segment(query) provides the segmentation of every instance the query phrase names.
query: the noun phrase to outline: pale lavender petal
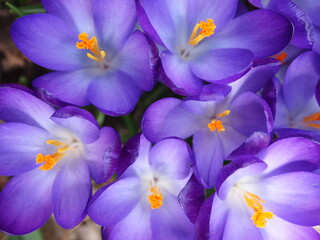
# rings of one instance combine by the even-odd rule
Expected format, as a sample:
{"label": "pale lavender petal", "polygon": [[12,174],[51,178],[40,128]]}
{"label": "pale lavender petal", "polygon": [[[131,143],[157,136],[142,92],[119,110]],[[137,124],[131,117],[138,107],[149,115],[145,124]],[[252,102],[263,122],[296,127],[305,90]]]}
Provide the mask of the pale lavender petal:
{"label": "pale lavender petal", "polygon": [[53,187],[52,202],[54,215],[56,220],[58,224],[67,229],[72,228],[79,224],[83,220],[87,213],[86,212],[87,204],[92,194],[91,183],[89,172],[89,170],[85,162],[81,159],[68,159],[69,161],[64,165],[62,167],[58,173],[55,181]]}
{"label": "pale lavender petal", "polygon": [[116,224],[121,221],[135,208],[139,201],[144,195],[140,186],[140,182],[138,178],[132,177],[122,179],[114,183],[104,190],[104,191],[90,206],[88,210],[89,216],[97,223],[104,226],[111,226]]}
{"label": "pale lavender petal", "polygon": [[46,146],[46,142],[49,138],[48,133],[43,130],[43,129],[20,123],[0,123],[0,140],[1,144],[0,153],[0,175],[6,175],[8,176],[17,175],[33,169],[37,167],[36,161],[35,161],[38,154],[43,152],[43,150]]}
{"label": "pale lavender petal", "polygon": [[173,138],[169,138],[158,142],[151,148],[149,158],[150,168],[164,176],[166,176],[171,179],[183,179],[189,176],[191,170],[190,166],[191,162],[190,155],[191,155],[191,151],[187,143],[180,139]]}

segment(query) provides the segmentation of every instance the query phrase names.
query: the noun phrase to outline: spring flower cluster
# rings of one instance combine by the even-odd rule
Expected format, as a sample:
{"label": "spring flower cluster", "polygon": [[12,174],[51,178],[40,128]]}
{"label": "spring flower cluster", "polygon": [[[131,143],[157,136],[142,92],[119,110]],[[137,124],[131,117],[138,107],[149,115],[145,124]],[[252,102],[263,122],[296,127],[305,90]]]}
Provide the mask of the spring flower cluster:
{"label": "spring flower cluster", "polygon": [[[13,176],[0,193],[0,231],[10,235],[22,235],[37,230],[53,215],[56,222],[64,228],[71,229],[78,225],[87,215],[101,227],[102,239],[119,240],[240,240],[244,239],[265,240],[320,240],[320,234],[316,229],[320,222],[320,2],[312,0],[135,0],[41,0],[46,13],[31,14],[17,19],[11,27],[11,36],[16,45],[27,58],[39,65],[52,71],[33,80],[32,89],[16,84],[0,84],[0,175]],[[141,131],[127,141],[112,127],[99,125],[94,115],[82,107],[91,105],[110,117],[128,115],[143,105],[139,99],[146,92],[151,92],[156,84],[166,86],[167,94],[148,105],[141,113]],[[92,189],[93,181],[101,186],[95,193]]]}

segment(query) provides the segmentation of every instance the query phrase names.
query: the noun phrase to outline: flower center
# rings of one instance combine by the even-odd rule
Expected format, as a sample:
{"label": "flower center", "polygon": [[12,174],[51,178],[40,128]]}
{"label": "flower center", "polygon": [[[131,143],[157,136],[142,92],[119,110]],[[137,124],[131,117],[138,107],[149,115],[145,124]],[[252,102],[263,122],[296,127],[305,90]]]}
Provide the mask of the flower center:
{"label": "flower center", "polygon": [[[225,131],[225,129],[223,125],[222,121],[215,118],[208,124],[208,129],[209,127],[210,131],[214,131],[217,130],[218,132]],[[218,116],[216,117],[220,118],[224,117],[230,114],[230,110],[227,110],[222,113],[216,115]]]}
{"label": "flower center", "polygon": [[[202,21],[199,22],[201,23],[197,23],[194,28],[188,42],[190,45],[194,46],[198,44],[200,42],[206,37],[208,37],[214,34],[214,31],[216,27],[213,20],[208,18],[206,22]],[[200,27],[201,31],[199,33],[198,31]]]}
{"label": "flower center", "polygon": [[36,161],[37,164],[44,163],[41,167],[40,165],[40,170],[44,170],[47,171],[52,169],[65,154],[64,152],[65,152],[68,150],[69,146],[61,142],[54,140],[49,140],[45,142],[48,144],[49,144],[59,147],[55,153],[50,155],[37,154]]}
{"label": "flower center", "polygon": [[80,41],[78,42],[76,42],[76,47],[79,49],[87,49],[92,52],[91,53],[87,52],[87,57],[91,59],[99,62],[103,62],[106,55],[105,51],[100,50],[97,39],[94,35],[90,40],[88,34],[84,32],[79,34],[78,37]]}
{"label": "flower center", "polygon": [[320,123],[314,122],[315,121],[320,121],[320,112],[316,113],[315,113],[305,117],[304,117],[303,121],[305,126],[306,125],[308,127],[317,128],[315,129],[320,129]]}
{"label": "flower center", "polygon": [[152,209],[156,209],[160,208],[163,204],[163,197],[161,192],[159,188],[160,187],[154,186],[150,188],[151,195],[148,195],[148,199]]}
{"label": "flower center", "polygon": [[272,212],[265,212],[263,207],[262,204],[266,202],[264,201],[254,194],[247,192],[244,194],[244,198],[245,200],[247,205],[254,210],[254,212],[251,218],[251,219],[256,227],[261,228],[265,227],[267,223],[266,219],[273,219],[274,215]]}
{"label": "flower center", "polygon": [[285,62],[286,57],[287,59],[287,53],[285,52],[281,52],[280,54],[276,54],[275,57],[275,58],[281,62],[283,65]]}

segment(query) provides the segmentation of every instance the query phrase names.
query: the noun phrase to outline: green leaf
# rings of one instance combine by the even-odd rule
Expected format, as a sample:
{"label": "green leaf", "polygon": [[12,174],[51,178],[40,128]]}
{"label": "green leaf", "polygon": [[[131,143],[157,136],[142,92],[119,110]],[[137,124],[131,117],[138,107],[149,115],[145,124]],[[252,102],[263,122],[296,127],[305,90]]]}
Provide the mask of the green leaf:
{"label": "green leaf", "polygon": [[43,240],[42,234],[41,234],[40,230],[36,230],[38,231],[35,231],[29,234],[18,236],[8,236],[8,240]]}

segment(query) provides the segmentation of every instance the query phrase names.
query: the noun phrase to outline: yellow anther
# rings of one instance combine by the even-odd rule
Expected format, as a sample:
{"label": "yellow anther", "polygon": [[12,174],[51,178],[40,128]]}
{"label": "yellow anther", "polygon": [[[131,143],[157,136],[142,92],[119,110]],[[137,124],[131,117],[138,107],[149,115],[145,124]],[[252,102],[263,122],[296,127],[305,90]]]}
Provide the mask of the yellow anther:
{"label": "yellow anther", "polygon": [[88,34],[84,32],[85,33],[80,33],[78,36],[79,42],[76,42],[76,47],[79,49],[87,49],[91,51],[91,53],[87,53],[87,57],[88,57],[93,60],[100,62],[103,62],[106,55],[105,51],[100,50],[97,39],[94,35],[90,40]]}
{"label": "yellow anther", "polygon": [[276,54],[275,57],[275,58],[281,62],[283,65],[285,62],[286,57],[287,59],[287,53],[285,52],[281,52],[280,54]]}
{"label": "yellow anther", "polygon": [[[214,31],[216,27],[213,20],[208,18],[206,22],[202,21],[201,22],[196,24],[189,39],[188,43],[194,46],[196,45],[206,37],[208,37],[214,34]],[[198,34],[199,27],[201,30]]]}
{"label": "yellow anther", "polygon": [[161,193],[159,188],[156,186],[154,186],[150,188],[150,191],[152,194],[148,196],[148,199],[152,209],[156,209],[160,208],[163,204],[163,197]]}
{"label": "yellow anther", "polygon": [[[225,129],[223,125],[222,121],[215,118],[208,124],[208,129],[209,127],[210,131],[214,131],[217,130],[218,132],[225,131]],[[227,110],[221,113],[216,115],[217,118],[221,118],[226,116],[230,114],[230,110]]]}
{"label": "yellow anther", "polygon": [[54,154],[50,155],[37,154],[36,159],[36,163],[39,164],[44,163],[40,168],[40,170],[47,170],[45,171],[52,169],[64,155],[66,154],[62,153],[68,150],[68,145],[65,144],[55,140],[49,140],[45,142],[48,144],[50,144],[59,147],[57,150]]}
{"label": "yellow anther", "polygon": [[315,113],[308,116],[304,117],[303,121],[306,126],[308,127],[317,128],[315,129],[320,129],[320,123],[314,122],[315,121],[320,121],[320,112],[316,113]]}
{"label": "yellow anther", "polygon": [[251,218],[250,218],[256,226],[256,227],[261,228],[265,227],[267,223],[267,220],[265,219],[273,219],[274,215],[272,212],[264,212],[264,207],[263,209],[262,203],[266,203],[264,201],[254,194],[247,192],[244,194],[244,198],[246,202],[246,203],[254,212]]}

